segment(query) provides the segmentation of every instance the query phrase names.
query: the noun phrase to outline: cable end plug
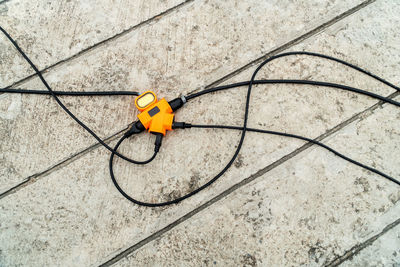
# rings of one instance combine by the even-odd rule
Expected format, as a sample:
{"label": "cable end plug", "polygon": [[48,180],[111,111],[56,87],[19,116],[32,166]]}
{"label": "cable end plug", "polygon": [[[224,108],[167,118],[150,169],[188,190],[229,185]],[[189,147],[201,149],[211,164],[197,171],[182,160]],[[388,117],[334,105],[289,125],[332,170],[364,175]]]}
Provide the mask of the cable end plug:
{"label": "cable end plug", "polygon": [[127,137],[129,137],[133,135],[133,134],[137,134],[142,132],[146,129],[145,128],[141,122],[139,121],[135,121],[137,122],[134,122],[131,128],[126,132],[125,133],[124,135]]}
{"label": "cable end plug", "polygon": [[172,129],[183,129],[190,128],[193,126],[189,123],[181,122],[173,122],[172,127]]}
{"label": "cable end plug", "polygon": [[154,148],[155,153],[159,152],[160,148],[162,144],[163,134],[158,134],[160,133],[156,134],[155,146],[155,150]]}
{"label": "cable end plug", "polygon": [[187,101],[185,97],[183,96],[172,100],[168,102],[170,106],[173,111],[174,112],[182,107],[186,102]]}

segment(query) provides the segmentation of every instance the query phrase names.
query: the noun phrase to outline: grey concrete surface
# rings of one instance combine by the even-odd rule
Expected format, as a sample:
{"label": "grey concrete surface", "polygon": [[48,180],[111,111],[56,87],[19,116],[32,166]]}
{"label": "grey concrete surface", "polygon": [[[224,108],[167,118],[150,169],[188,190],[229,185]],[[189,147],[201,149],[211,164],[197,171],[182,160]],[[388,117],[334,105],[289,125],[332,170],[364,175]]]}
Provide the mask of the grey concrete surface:
{"label": "grey concrete surface", "polygon": [[[171,98],[183,93],[208,84],[261,56],[275,47],[290,41],[356,5],[362,1],[309,2],[292,5],[289,11],[281,1],[269,2],[256,6],[255,2],[206,2],[200,1],[191,3],[166,16],[155,23],[145,25],[98,48],[89,51],[81,56],[51,69],[45,76],[53,87],[59,90],[136,90],[141,91],[153,88],[157,93]],[[56,165],[92,144],[96,141],[87,134],[59,108],[52,99],[41,96],[8,96],[3,96],[1,119],[2,139],[1,146],[4,169],[1,180],[1,191],[3,192],[27,179]],[[67,105],[102,137],[112,135],[133,120],[135,113],[131,98],[66,98]],[[44,88],[36,77],[23,83],[20,87],[35,88]],[[278,16],[273,20],[264,15],[268,12],[273,15],[283,11],[292,15]],[[31,160],[26,164],[24,154],[18,152],[28,150]],[[36,50],[40,51],[43,47],[39,45]],[[237,9],[244,12],[230,12]],[[305,12],[294,12],[302,9]],[[4,44],[12,50],[9,44]],[[225,31],[230,27],[232,31]]]}
{"label": "grey concrete surface", "polygon": [[[400,206],[400,189],[391,183],[340,159],[320,148],[312,147],[224,198],[220,201],[205,209],[166,234],[150,243],[119,262],[115,266],[153,266],[159,264],[165,266],[229,265],[294,266],[300,265],[317,266],[328,264],[357,244],[380,232],[387,224],[399,218]],[[400,146],[400,141],[398,129],[400,110],[389,105],[376,110],[369,116],[353,122],[325,140],[324,143],[363,162],[373,161],[373,165],[389,172],[400,163],[400,157],[390,158],[381,153],[383,158],[371,151],[391,147],[396,151]],[[398,259],[397,254],[386,254],[386,262],[392,262]],[[395,241],[389,248],[395,251],[400,249]],[[353,149],[359,144],[363,144],[365,150],[372,152],[365,153],[363,149]],[[389,135],[377,142],[376,136],[382,137],[382,131]],[[400,171],[395,169],[394,176],[398,177]],[[380,128],[374,127],[380,121]],[[365,263],[365,260],[354,263]]]}
{"label": "grey concrete surface", "polygon": [[363,250],[359,254],[355,256],[350,260],[344,263],[343,266],[398,266],[400,262],[400,225],[398,225],[387,232],[369,246]]}
{"label": "grey concrete surface", "polygon": [[[120,33],[128,31],[137,25],[184,2],[179,0],[167,0],[163,1],[155,0],[133,1],[26,1],[11,0],[0,4],[0,15],[1,25],[14,37],[41,70],[55,64]],[[7,41],[1,36],[0,62],[5,63],[0,65],[0,85],[8,86],[34,73],[27,63],[9,46]]]}
{"label": "grey concrete surface", "polygon": [[[249,133],[240,156],[232,169],[209,189],[178,205],[166,208],[150,209],[132,205],[116,192],[109,178],[108,169],[108,152],[102,147],[77,156],[73,154],[95,143],[69,120],[48,97],[2,95],[2,129],[6,129],[1,143],[3,164],[19,164],[18,172],[2,174],[4,189],[67,158],[67,162],[0,199],[0,264],[5,265],[51,265],[74,266],[100,265],[111,259],[119,265],[220,265],[233,264],[320,265],[334,261],[353,247],[380,233],[385,226],[398,218],[400,190],[390,183],[343,161],[318,148],[296,150],[305,143],[299,141]],[[158,20],[51,69],[45,77],[60,90],[103,88],[109,90],[155,88],[160,95],[173,96],[213,82],[256,59],[262,55],[293,40],[359,3],[342,1],[300,4],[289,9],[281,2],[268,2],[256,9],[254,2],[193,2]],[[388,106],[369,108],[377,102],[369,98],[328,89],[305,86],[258,86],[253,93],[250,125],[300,134],[315,138],[327,132],[326,142],[342,152],[399,178],[399,110]],[[167,200],[189,191],[208,180],[229,158],[233,151],[232,142],[238,142],[238,133],[193,129],[173,132],[166,138],[158,159],[145,167],[129,165],[118,159],[116,163],[116,174],[125,189],[140,199],[151,201]],[[356,63],[398,84],[400,80],[396,70],[399,63],[398,18],[399,7],[394,1],[378,1],[345,18],[340,18],[316,35],[307,36],[284,49],[320,51]],[[259,75],[268,78],[293,77],[339,82],[361,87],[387,96],[394,91],[335,64],[295,57],[274,63]],[[104,137],[120,130],[131,121],[135,113],[130,98],[92,99],[65,98],[71,107]],[[196,99],[177,115],[178,120],[203,123],[241,124],[244,88]],[[154,145],[151,137],[143,135],[126,142],[121,150],[137,158],[145,158]],[[227,82],[248,79],[253,66],[233,76]],[[31,79],[20,86],[35,88],[41,86],[36,79]],[[396,261],[396,255],[382,252],[385,262]],[[263,18],[267,10],[275,9],[276,16]],[[395,241],[388,249],[397,250]],[[33,155],[27,162],[26,153]],[[362,264],[355,257],[354,264]]]}

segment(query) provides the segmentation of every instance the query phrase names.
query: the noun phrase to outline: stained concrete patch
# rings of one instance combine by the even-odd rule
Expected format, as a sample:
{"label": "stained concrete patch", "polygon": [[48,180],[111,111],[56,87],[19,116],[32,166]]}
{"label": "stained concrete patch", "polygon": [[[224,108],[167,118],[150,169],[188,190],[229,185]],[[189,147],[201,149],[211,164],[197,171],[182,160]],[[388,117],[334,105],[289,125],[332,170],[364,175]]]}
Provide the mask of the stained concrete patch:
{"label": "stained concrete patch", "polygon": [[5,16],[7,14],[8,10],[8,6],[4,3],[0,2],[0,4],[2,4],[0,7],[0,16]]}

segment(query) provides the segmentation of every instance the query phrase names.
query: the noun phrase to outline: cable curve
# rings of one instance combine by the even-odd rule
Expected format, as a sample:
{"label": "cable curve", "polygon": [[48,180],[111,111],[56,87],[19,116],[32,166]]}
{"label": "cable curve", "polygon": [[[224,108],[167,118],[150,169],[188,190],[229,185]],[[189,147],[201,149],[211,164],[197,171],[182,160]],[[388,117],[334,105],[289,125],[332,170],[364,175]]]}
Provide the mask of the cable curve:
{"label": "cable curve", "polygon": [[[38,76],[47,89],[49,94],[54,98],[59,106],[74,120],[97,140],[97,141],[111,152],[110,161],[110,173],[114,184],[121,194],[129,200],[139,205],[154,207],[175,204],[199,192],[212,184],[228,170],[235,160],[242,146],[247,131],[280,135],[304,140],[320,146],[332,152],[336,155],[350,162],[382,176],[398,184],[400,184],[397,180],[377,170],[349,158],[327,146],[319,142],[309,138],[295,135],[278,132],[249,128],[247,128],[247,124],[252,87],[255,84],[278,83],[285,83],[304,84],[326,86],[354,92],[369,96],[397,106],[400,103],[389,98],[366,91],[344,85],[314,81],[300,80],[254,80],[260,69],[268,63],[279,58],[294,55],[305,55],[319,57],[337,62],[347,66],[367,75],[389,86],[400,92],[400,88],[387,81],[382,78],[348,62],[326,55],[310,52],[288,52],[273,56],[265,60],[257,67],[249,81],[206,89],[202,91],[188,95],[185,99],[190,100],[205,94],[240,86],[248,86],[246,99],[244,119],[242,127],[236,126],[210,125],[191,125],[195,128],[218,128],[238,130],[242,132],[236,149],[231,159],[220,172],[206,183],[193,191],[183,196],[170,201],[159,203],[147,203],[135,200],[123,191],[116,181],[112,167],[113,163],[113,159],[115,155],[129,162],[136,164],[146,164],[152,161],[156,156],[156,151],[151,158],[145,161],[137,161],[129,158],[117,152],[118,148],[121,144],[128,136],[124,135],[117,143],[114,149],[110,147],[87,126],[74,115],[60,100],[57,95],[103,95],[121,95],[120,92],[109,93],[101,92],[67,92],[53,91],[38,69],[10,35],[0,26],[0,29],[29,64]],[[40,90],[12,89],[7,88],[0,91],[14,93],[25,93],[46,94]],[[132,92],[128,95],[136,95],[136,92]]]}
{"label": "cable curve", "polygon": [[[345,85],[333,83],[319,81],[305,80],[281,79],[264,79],[262,80],[254,80],[253,84],[298,84],[305,85],[320,86],[334,88],[352,92],[368,96],[393,105],[400,107],[400,102],[394,100],[390,98],[386,97],[367,91]],[[229,89],[236,87],[245,86],[249,85],[250,81],[245,81],[241,82],[206,89],[199,92],[193,93],[185,97],[188,101],[198,97],[206,94]]]}
{"label": "cable curve", "polygon": [[74,120],[83,128],[90,134],[102,145],[107,149],[112,152],[113,152],[121,158],[129,162],[136,164],[143,164],[142,162],[136,161],[125,156],[115,151],[110,147],[98,136],[87,126],[72,113],[61,101],[53,91],[38,69],[34,64],[19,46],[13,38],[0,26],[0,29],[14,46],[17,50],[29,64],[38,76],[42,82],[48,90],[51,95],[56,101],[59,106]]}
{"label": "cable curve", "polygon": [[[190,197],[208,187],[222,176],[230,167],[236,158],[242,146],[246,131],[250,131],[262,133],[266,133],[290,137],[307,141],[320,146],[330,151],[336,155],[356,165],[366,169],[379,175],[399,185],[400,185],[400,182],[386,174],[380,171],[354,160],[315,140],[309,138],[296,135],[279,132],[262,130],[259,129],[247,128],[247,124],[249,105],[251,94],[252,85],[255,84],[255,78],[260,69],[269,62],[280,57],[292,55],[301,54],[320,56],[319,54],[304,52],[290,52],[292,53],[287,53],[270,58],[260,64],[253,73],[250,81],[241,83],[241,86],[248,85],[243,126],[242,127],[234,126],[204,125],[196,125],[193,127],[202,128],[221,128],[232,129],[241,131],[241,136],[234,154],[231,159],[219,173],[203,185],[192,191],[182,196],[170,201],[155,203],[150,203],[136,200],[127,194],[118,186],[117,189],[129,200],[136,204],[149,207],[158,207],[176,204]],[[197,97],[209,93],[232,88],[233,85],[227,85],[214,88],[206,89],[197,93],[192,94],[186,97],[187,101]],[[358,67],[346,62],[343,63],[348,66],[360,71],[376,79],[376,76]],[[110,157],[110,171],[114,184],[116,183],[112,167],[112,160]],[[378,81],[382,81],[386,84],[397,90],[397,87],[379,77]],[[329,59],[342,63],[342,61],[337,59],[326,56]],[[308,81],[306,82],[314,85],[315,81]],[[291,80],[295,82],[299,80]],[[398,103],[393,105],[398,106]]]}

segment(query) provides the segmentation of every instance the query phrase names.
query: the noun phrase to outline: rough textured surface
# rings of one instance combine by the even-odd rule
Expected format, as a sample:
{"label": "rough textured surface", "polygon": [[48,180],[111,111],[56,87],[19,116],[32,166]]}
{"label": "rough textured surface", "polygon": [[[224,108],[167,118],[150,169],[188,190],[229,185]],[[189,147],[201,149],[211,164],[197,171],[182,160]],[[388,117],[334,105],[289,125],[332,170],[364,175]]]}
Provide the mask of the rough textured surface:
{"label": "rough textured surface", "polygon": [[[215,2],[200,1],[191,3],[152,24],[148,24],[104,45],[52,69],[46,76],[51,85],[58,90],[134,90],[143,91],[153,87],[158,94],[171,98],[219,79],[230,72],[264,54],[272,48],[289,41],[355,5],[361,1],[336,1],[328,3],[312,2],[294,4],[288,9],[282,1],[265,2],[261,5],[251,1],[244,3],[237,1]],[[1,176],[1,191],[5,191],[30,176],[43,171],[94,143],[94,139],[87,134],[58,107],[49,97],[37,96],[3,96],[1,114],[1,156],[5,174]],[[97,132],[102,137],[108,136],[120,130],[133,120],[135,112],[130,98],[113,97],[109,98],[63,98],[72,111]],[[29,88],[43,88],[38,79],[31,79],[19,86]],[[272,21],[264,15],[267,11],[272,14],[283,13]],[[31,159],[28,163],[23,159],[27,156],[20,151],[27,151]],[[8,47],[12,47],[6,42],[0,42]],[[231,12],[238,9],[242,12]]]}
{"label": "rough textured surface", "polygon": [[355,256],[350,260],[344,263],[342,266],[398,266],[400,262],[400,224],[383,235],[377,240],[368,247],[362,250],[362,252]]}
{"label": "rough textured surface", "polygon": [[[0,199],[0,265],[45,265],[84,266],[101,264],[129,248],[260,170],[253,181],[239,188],[161,236],[119,261],[118,265],[183,265],[266,264],[321,265],[332,261],[356,245],[379,233],[388,224],[398,219],[400,190],[390,183],[343,161],[321,149],[312,147],[286,161],[282,158],[303,145],[299,140],[249,133],[236,163],[220,180],[205,191],[178,205],[166,208],[151,209],[130,205],[113,187],[108,174],[108,152],[101,148],[73,157],[78,152],[94,142],[56,107],[49,97],[5,95],[0,96],[2,140],[1,155],[3,191],[34,173],[40,172],[68,157],[73,159]],[[119,90],[157,88],[156,93],[171,97],[217,80],[271,50],[297,37],[358,3],[353,1],[309,2],[288,7],[288,3],[270,1],[256,8],[253,2],[205,2],[193,2],[167,16],[56,67],[45,75],[60,90],[96,89]],[[190,191],[206,181],[226,163],[233,152],[238,133],[223,131],[193,129],[173,132],[164,140],[162,151],[154,162],[144,167],[130,165],[118,159],[115,165],[118,180],[127,191],[142,200],[153,201],[168,200]],[[306,86],[272,86],[259,86],[254,89],[249,125],[295,133],[315,138],[376,103],[373,99],[330,89]],[[354,62],[398,84],[397,67],[399,63],[399,6],[392,1],[378,1],[289,49],[318,51]],[[337,132],[323,140],[340,151],[395,176],[400,177],[399,109],[384,105],[368,112],[348,125],[341,125]],[[337,65],[311,59],[293,57],[275,62],[261,73],[259,77],[280,78],[303,78],[344,83],[387,95],[394,91]],[[120,130],[132,120],[126,114],[135,115],[130,98],[75,99],[65,98],[71,108],[102,136],[107,136]],[[200,123],[240,124],[243,111],[244,88],[197,98],[177,115],[177,120]],[[143,160],[153,148],[153,137],[142,135],[125,142],[120,151]],[[249,79],[253,66],[225,82]],[[38,79],[29,79],[22,87],[40,88]],[[265,174],[264,167],[279,160],[277,166]],[[397,256],[383,253],[386,262],[395,261]],[[276,16],[265,17],[266,9]]]}
{"label": "rough textured surface", "polygon": [[[18,42],[24,50],[37,65],[41,69],[45,68],[74,55],[85,49],[127,30],[142,22],[147,20],[183,2],[182,0],[166,0],[112,1],[95,0],[85,1],[24,1],[12,0],[0,4],[0,16],[1,24]],[[0,38],[0,74],[0,86],[8,86],[32,73],[32,69],[8,43],[2,34]]]}
{"label": "rough textured surface", "polygon": [[[276,265],[290,266],[297,265],[319,266],[327,264],[357,244],[380,232],[387,224],[399,218],[400,206],[400,189],[391,183],[340,159],[320,148],[312,147],[211,206],[169,232],[164,236],[155,240],[118,263],[116,266],[151,266],[159,264],[166,266],[233,265],[267,266]],[[400,166],[400,156],[392,158],[383,153],[375,154],[377,134],[380,138],[379,148],[392,147],[394,151],[398,151],[400,144],[399,122],[398,117],[400,113],[398,109],[387,106],[374,112],[364,119],[358,120],[347,126],[331,137],[325,143],[363,162],[374,161],[378,168],[398,177],[400,170],[393,166]],[[395,236],[386,237],[396,241],[386,248],[398,252],[398,238],[394,232]],[[396,253],[383,252],[387,262],[394,262],[398,257]],[[374,153],[365,153],[363,149],[356,149],[354,144],[363,144],[364,149]],[[377,122],[381,122],[379,128],[373,127]],[[354,262],[362,265],[366,260]],[[382,138],[381,132],[388,133]]]}

